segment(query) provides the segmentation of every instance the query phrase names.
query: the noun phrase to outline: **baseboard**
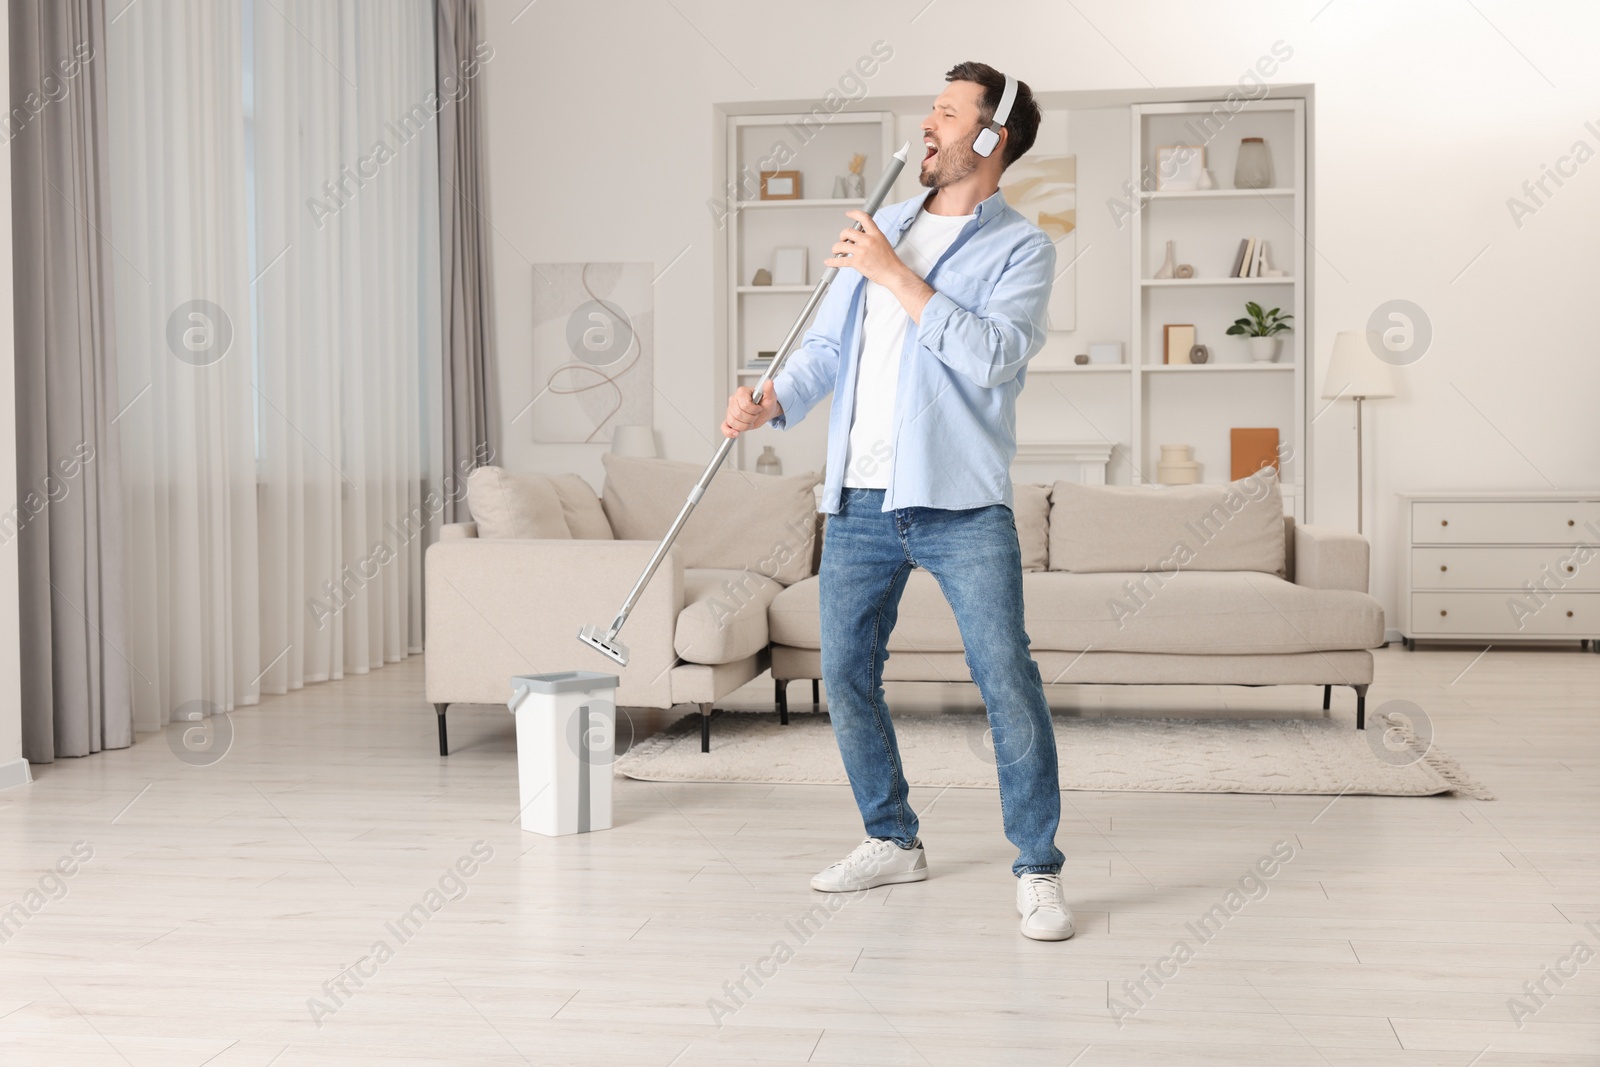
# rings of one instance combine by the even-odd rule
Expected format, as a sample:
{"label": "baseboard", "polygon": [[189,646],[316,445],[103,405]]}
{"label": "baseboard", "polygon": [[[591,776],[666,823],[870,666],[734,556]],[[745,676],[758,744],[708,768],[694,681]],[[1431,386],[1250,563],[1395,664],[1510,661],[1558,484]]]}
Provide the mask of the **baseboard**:
{"label": "baseboard", "polygon": [[19,758],[8,763],[0,764],[0,791],[18,785],[31,784],[32,780],[30,766],[27,760]]}

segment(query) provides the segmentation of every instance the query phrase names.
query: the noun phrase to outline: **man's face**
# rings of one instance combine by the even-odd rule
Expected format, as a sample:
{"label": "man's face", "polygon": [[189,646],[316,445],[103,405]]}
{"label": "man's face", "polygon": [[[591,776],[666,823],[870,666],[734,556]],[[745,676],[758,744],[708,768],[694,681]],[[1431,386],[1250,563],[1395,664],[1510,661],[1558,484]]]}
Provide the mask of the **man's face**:
{"label": "man's face", "polygon": [[924,187],[936,189],[958,182],[973,172],[983,160],[971,148],[980,126],[980,109],[983,87],[974,81],[951,81],[934,103],[922,126],[925,156],[921,165],[919,178]]}

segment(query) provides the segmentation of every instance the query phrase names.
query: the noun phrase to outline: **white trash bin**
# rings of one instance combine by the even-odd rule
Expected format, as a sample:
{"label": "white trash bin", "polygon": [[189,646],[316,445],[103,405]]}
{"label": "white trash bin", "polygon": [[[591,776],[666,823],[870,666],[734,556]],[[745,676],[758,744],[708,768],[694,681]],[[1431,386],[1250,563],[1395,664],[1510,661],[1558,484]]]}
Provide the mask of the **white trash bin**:
{"label": "white trash bin", "polygon": [[619,681],[616,675],[577,671],[512,677],[513,695],[507,705],[516,717],[521,829],[549,836],[565,835],[608,829],[612,827],[612,768],[615,740],[615,691]]}

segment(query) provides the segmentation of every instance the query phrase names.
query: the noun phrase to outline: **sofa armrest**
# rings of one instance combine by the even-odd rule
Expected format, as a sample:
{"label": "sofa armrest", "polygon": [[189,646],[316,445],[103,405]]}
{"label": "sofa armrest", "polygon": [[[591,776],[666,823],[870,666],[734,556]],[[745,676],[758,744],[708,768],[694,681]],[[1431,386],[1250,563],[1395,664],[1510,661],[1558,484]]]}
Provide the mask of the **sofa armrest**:
{"label": "sofa armrest", "polygon": [[478,538],[477,524],[473,522],[444,524],[440,530],[439,540],[450,540]]}
{"label": "sofa armrest", "polygon": [[1309,588],[1350,590],[1366,593],[1369,587],[1370,545],[1363,535],[1337,527],[1318,525],[1296,525],[1293,584]]}
{"label": "sofa armrest", "polygon": [[589,623],[608,626],[657,547],[657,542],[634,541],[453,538],[430,545],[425,556],[426,692],[429,703],[497,703],[509,700],[511,676],[581,669],[619,675],[618,705],[670,707],[670,671],[676,662],[674,628],[684,605],[684,577],[681,551],[674,545],[642,595],[619,638],[631,651],[629,665],[621,667],[577,640],[578,629]]}

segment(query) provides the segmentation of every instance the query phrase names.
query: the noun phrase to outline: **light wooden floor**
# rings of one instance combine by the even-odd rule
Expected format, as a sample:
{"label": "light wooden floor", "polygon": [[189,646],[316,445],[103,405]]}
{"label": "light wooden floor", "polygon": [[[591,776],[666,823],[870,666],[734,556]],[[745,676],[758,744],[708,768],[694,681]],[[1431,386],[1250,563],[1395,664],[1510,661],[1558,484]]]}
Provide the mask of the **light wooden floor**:
{"label": "light wooden floor", "polygon": [[[183,764],[158,734],[130,749],[36,768],[37,783],[0,794],[0,907],[23,897],[80,840],[94,855],[0,947],[0,1063],[181,1065],[410,1064],[734,1064],[1377,1065],[1469,1067],[1600,1064],[1600,956],[1588,961],[1518,1029],[1506,1003],[1580,941],[1599,946],[1600,875],[1600,656],[1574,651],[1407,651],[1381,650],[1371,706],[1406,697],[1432,717],[1438,742],[1499,796],[1499,800],[1293,797],[1066,793],[1060,839],[1080,934],[1063,945],[1021,939],[994,791],[916,792],[933,876],[923,884],[877,890],[827,916],[803,943],[789,926],[820,900],[806,879],[859,841],[860,823],[846,788],[616,783],[617,827],[604,833],[548,840],[518,830],[512,718],[501,708],[458,708],[452,715],[453,756],[439,760],[419,659],[235,712],[233,749],[209,767]],[[1322,714],[1317,690],[1079,688],[1052,690],[1058,714]],[[1119,1027],[1107,1008],[1280,839],[1297,854],[1223,929]],[[494,854],[403,943],[389,927],[481,840]],[[794,952],[718,1027],[708,1006],[782,941]],[[955,706],[976,700],[971,688],[908,684],[890,690],[904,705]],[[336,1001],[322,987],[367,955],[361,984]],[[770,708],[769,682],[747,688],[733,706]],[[1353,723],[1353,696],[1341,691],[1333,713]],[[379,964],[369,955],[380,940],[394,951]],[[334,1010],[314,1023],[310,998]],[[641,731],[671,719],[641,716]]]}

